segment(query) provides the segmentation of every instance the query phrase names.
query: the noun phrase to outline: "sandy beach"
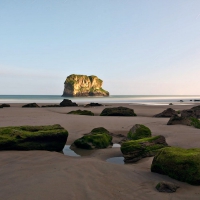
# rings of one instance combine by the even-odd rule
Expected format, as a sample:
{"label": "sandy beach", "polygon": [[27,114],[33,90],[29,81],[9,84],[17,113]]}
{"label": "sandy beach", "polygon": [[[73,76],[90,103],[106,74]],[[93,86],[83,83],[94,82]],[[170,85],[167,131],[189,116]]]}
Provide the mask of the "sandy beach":
{"label": "sandy beach", "polygon": [[[93,200],[100,199],[137,199],[151,199],[158,200],[163,199],[169,200],[182,199],[200,200],[200,186],[193,186],[150,171],[151,163],[153,158],[145,158],[134,164],[118,164],[106,162],[107,158],[123,156],[120,149],[116,147],[92,151],[91,155],[79,157],[71,157],[58,152],[38,151],[0,151],[0,199],[5,200],[27,200],[54,199],[59,200],[70,199],[89,199]],[[136,117],[108,117],[98,116],[105,107],[101,107],[85,108],[81,105],[79,109],[86,109],[94,112],[95,116],[87,116],[69,115],[65,113],[78,108],[72,107],[21,108],[22,104],[11,104],[11,108],[4,108],[0,110],[0,127],[11,126],[34,125],[48,125],[59,124],[66,129],[70,133],[66,144],[70,145],[78,138],[89,132],[94,128],[103,126],[115,135],[120,133],[126,135],[131,127],[136,124],[143,124],[150,128],[153,135],[163,135],[170,146],[177,146],[185,148],[200,148],[200,130],[192,127],[181,125],[166,125],[170,118],[156,118],[152,116],[157,114],[170,107],[177,110],[189,109],[195,105],[162,105],[162,106],[127,104],[106,104],[106,107],[125,106],[133,109],[137,115]],[[173,182],[180,186],[176,193],[160,193],[155,189],[155,185],[162,180]],[[114,136],[113,141],[117,143],[120,139]]]}

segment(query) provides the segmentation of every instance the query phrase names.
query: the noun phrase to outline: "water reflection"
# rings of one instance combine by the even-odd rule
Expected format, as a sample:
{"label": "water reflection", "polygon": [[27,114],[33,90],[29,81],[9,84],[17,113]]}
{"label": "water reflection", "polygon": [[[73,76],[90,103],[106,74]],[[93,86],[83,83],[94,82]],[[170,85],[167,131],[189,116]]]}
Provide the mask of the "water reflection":
{"label": "water reflection", "polygon": [[81,156],[77,154],[72,150],[70,149],[70,145],[65,145],[63,151],[64,155],[72,156],[79,157]]}
{"label": "water reflection", "polygon": [[106,160],[106,162],[108,162],[118,164],[125,164],[124,161],[124,157],[113,157]]}

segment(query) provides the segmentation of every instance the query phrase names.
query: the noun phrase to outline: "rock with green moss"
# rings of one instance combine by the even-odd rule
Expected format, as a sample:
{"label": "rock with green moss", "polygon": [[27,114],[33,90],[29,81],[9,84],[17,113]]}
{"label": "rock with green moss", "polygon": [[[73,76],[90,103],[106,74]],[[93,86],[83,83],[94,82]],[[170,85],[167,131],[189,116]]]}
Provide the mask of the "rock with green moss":
{"label": "rock with green moss", "polygon": [[58,125],[40,126],[30,126],[8,127],[4,127],[0,128],[0,150],[39,150],[58,151],[62,151],[63,148],[67,140],[68,134],[67,130],[64,129],[64,128],[57,124]]}
{"label": "rock with green moss", "polygon": [[106,108],[101,112],[100,116],[136,116],[136,113],[135,115],[134,110],[126,107],[113,107],[111,108]]}
{"label": "rock with green moss", "polygon": [[135,124],[130,130],[127,135],[127,138],[130,140],[137,140],[139,139],[151,137],[151,130],[147,127],[141,124]]}
{"label": "rock with green moss", "polygon": [[90,111],[86,110],[74,110],[76,111],[71,111],[66,114],[72,114],[81,115],[85,115],[94,116],[94,113]]}
{"label": "rock with green moss", "polygon": [[121,151],[123,154],[125,163],[130,163],[135,162],[143,158],[153,156],[157,153],[157,149],[158,150],[167,146],[168,146],[164,137],[162,136],[156,136],[154,137],[147,138],[136,140],[130,140],[123,143],[122,143],[121,147]]}
{"label": "rock with green moss", "polygon": [[185,117],[179,116],[176,114],[172,116],[168,122],[167,125],[171,125],[180,124],[190,126],[194,126],[192,127],[199,128],[200,130],[200,122],[197,118],[193,117]]}
{"label": "rock with green moss", "polygon": [[167,148],[161,149],[158,153],[154,158],[151,167],[151,171],[154,172],[162,174],[167,175],[170,177],[180,181],[186,182],[193,185],[200,185],[200,149],[185,149],[177,147],[169,147]]}
{"label": "rock with green moss", "polygon": [[102,127],[101,127],[93,129],[89,134],[84,135],[84,136],[74,141],[75,146],[79,148],[88,149],[99,149],[106,148],[111,145],[112,145],[112,137],[106,129]]}
{"label": "rock with green moss", "polygon": [[102,87],[103,81],[96,76],[92,75],[92,76],[81,75],[73,74],[69,76],[68,76],[64,83],[65,87],[64,86],[63,96],[109,96],[109,92],[103,89]]}

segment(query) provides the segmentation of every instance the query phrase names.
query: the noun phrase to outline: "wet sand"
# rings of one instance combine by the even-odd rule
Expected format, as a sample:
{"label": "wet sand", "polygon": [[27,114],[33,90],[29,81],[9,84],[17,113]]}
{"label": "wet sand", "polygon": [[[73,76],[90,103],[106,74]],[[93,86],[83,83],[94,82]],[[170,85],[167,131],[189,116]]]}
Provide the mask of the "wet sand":
{"label": "wet sand", "polygon": [[[70,199],[146,199],[174,199],[200,199],[200,186],[193,186],[186,183],[180,182],[163,175],[150,172],[151,163],[153,158],[146,158],[134,164],[122,165],[106,162],[106,159],[113,157],[122,157],[120,148],[112,148],[97,150],[90,155],[81,157],[71,157],[57,152],[37,151],[0,151],[0,199],[9,200],[34,199],[55,199],[59,200]],[[164,135],[169,146],[178,146],[186,148],[200,148],[200,130],[187,126],[177,125],[167,126],[168,118],[154,118],[153,115],[161,112],[166,108],[170,107],[176,110],[181,110],[193,107],[193,105],[158,106],[126,104],[112,104],[111,107],[121,105],[135,109],[136,117],[104,117],[98,116],[105,107],[100,107],[88,108],[80,107],[80,109],[85,109],[90,110],[95,113],[95,116],[88,116],[66,115],[68,111],[79,109],[74,107],[54,108],[21,108],[21,104],[11,104],[11,108],[6,108],[0,109],[0,126],[42,125],[59,124],[69,131],[69,136],[66,145],[71,145],[74,140],[89,132],[94,128],[103,126],[115,135],[120,133],[126,135],[130,128],[137,123],[146,125],[151,129],[153,135]],[[163,180],[176,183],[181,186],[176,193],[170,194],[157,192],[154,185]],[[120,138],[114,137],[114,142],[118,142]]]}

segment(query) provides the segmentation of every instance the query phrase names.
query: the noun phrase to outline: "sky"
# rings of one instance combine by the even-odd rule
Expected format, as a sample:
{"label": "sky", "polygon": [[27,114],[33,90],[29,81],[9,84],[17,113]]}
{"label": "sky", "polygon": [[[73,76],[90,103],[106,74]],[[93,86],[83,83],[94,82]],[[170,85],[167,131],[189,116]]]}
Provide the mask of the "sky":
{"label": "sky", "polygon": [[200,95],[200,85],[199,81],[200,73],[200,0],[94,0],[0,0],[0,95],[13,94],[61,95],[63,91],[66,77],[73,74],[96,75],[103,80],[103,88],[109,91],[111,95]]}

